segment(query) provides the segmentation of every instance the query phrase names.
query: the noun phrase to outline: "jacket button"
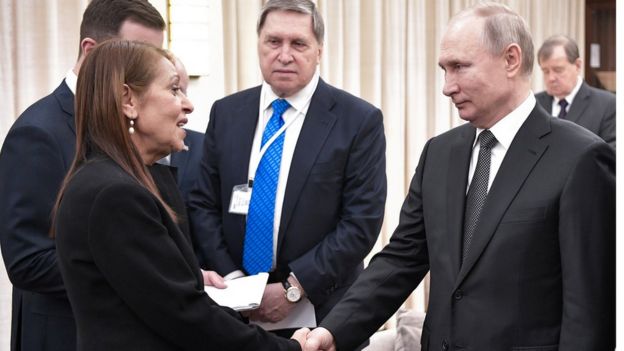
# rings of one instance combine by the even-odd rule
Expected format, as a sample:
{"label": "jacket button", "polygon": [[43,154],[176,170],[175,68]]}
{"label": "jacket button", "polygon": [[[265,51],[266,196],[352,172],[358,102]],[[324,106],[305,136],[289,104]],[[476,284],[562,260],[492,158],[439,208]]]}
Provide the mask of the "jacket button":
{"label": "jacket button", "polygon": [[447,351],[449,348],[449,346],[447,342],[446,341],[445,339],[442,344],[442,351]]}
{"label": "jacket button", "polygon": [[458,300],[462,299],[463,295],[463,293],[461,289],[459,289],[455,291],[454,296],[455,299]]}

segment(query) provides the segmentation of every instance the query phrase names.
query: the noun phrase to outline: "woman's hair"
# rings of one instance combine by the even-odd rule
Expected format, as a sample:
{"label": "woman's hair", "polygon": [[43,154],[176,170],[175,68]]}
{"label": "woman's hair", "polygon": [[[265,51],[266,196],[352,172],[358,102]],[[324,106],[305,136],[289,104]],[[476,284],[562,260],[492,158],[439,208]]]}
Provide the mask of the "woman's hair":
{"label": "woman's hair", "polygon": [[[76,135],[76,151],[74,160],[61,186],[52,214],[53,221],[68,183],[92,154],[105,154],[157,198],[174,220],[178,220],[175,212],[163,201],[151,175],[145,165],[138,150],[130,138],[128,118],[124,114],[122,108],[122,98],[124,91],[124,84],[141,97],[156,77],[159,60],[163,58],[172,59],[168,53],[147,43],[117,39],[113,39],[101,43],[90,52],[80,70],[77,83],[75,107]],[[51,235],[54,236],[54,222],[51,228]]]}

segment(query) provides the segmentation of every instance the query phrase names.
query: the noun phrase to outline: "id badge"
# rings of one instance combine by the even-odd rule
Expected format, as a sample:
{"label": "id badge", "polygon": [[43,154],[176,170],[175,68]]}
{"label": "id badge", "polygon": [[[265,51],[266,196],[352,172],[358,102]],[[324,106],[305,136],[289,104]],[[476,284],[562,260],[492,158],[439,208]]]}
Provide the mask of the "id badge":
{"label": "id badge", "polygon": [[248,213],[249,206],[252,192],[252,188],[249,187],[248,184],[241,184],[233,187],[233,189],[229,208],[229,212],[235,214],[247,215]]}

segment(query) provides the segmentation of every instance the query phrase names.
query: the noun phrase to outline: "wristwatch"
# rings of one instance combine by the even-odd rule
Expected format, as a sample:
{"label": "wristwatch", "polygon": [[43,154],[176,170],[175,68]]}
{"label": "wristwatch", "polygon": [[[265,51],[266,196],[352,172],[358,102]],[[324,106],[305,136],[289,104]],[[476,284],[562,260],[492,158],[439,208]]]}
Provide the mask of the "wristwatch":
{"label": "wristwatch", "polygon": [[299,288],[295,286],[291,285],[287,278],[282,283],[283,286],[285,290],[285,296],[288,301],[292,303],[296,303],[300,301],[301,299],[301,292]]}

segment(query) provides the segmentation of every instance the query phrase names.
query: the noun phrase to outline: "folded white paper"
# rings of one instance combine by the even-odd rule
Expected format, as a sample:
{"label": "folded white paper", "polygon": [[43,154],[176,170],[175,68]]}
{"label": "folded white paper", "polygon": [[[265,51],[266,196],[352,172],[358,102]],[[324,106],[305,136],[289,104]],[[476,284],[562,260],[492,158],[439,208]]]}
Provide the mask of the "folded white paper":
{"label": "folded white paper", "polygon": [[259,307],[268,279],[268,273],[260,273],[256,275],[243,277],[226,281],[227,288],[223,289],[219,289],[212,286],[205,286],[206,293],[219,305],[229,307],[237,311],[242,311],[251,310]]}
{"label": "folded white paper", "polygon": [[302,300],[296,303],[296,305],[286,318],[278,322],[274,323],[252,321],[251,323],[254,323],[266,330],[273,330],[297,328],[307,327],[312,328],[317,326],[316,321],[314,305],[306,298],[302,298]]}

